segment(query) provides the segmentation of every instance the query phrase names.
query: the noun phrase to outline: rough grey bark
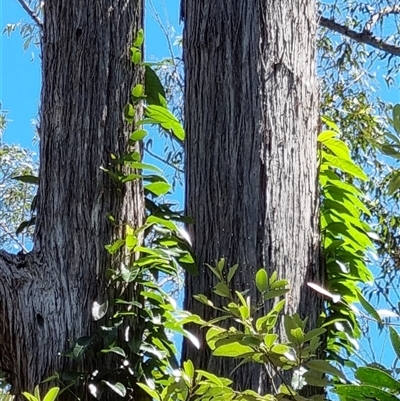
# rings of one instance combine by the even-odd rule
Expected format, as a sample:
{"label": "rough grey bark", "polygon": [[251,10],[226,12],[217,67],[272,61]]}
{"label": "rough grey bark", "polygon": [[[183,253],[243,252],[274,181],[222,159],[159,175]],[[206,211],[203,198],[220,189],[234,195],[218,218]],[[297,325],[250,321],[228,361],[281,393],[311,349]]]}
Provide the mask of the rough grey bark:
{"label": "rough grey bark", "polygon": [[[289,280],[292,289],[287,297],[287,313],[300,312],[302,316],[309,316],[312,326],[321,310],[322,301],[305,286],[308,281],[318,282],[322,279],[318,261],[318,217],[316,141],[318,118],[318,93],[315,62],[316,6],[314,0],[286,0],[276,1],[254,0],[183,0],[184,20],[184,53],[186,88],[185,100],[186,142],[186,197],[187,213],[196,223],[190,228],[200,273],[198,277],[186,276],[185,298],[184,307],[208,319],[213,317],[211,310],[193,299],[194,294],[204,293],[214,301],[212,291],[215,281],[211,272],[204,267],[204,263],[213,263],[224,256],[230,266],[240,262],[240,268],[233,281],[234,288],[240,290],[251,287],[250,294],[254,300],[257,294],[253,280],[256,270],[263,266]],[[228,377],[237,362],[219,358],[212,358],[206,346],[199,351],[184,342],[183,359],[191,359],[197,368],[207,369]],[[232,376],[235,386],[240,389],[250,388],[263,392],[271,390],[269,381],[254,365],[244,365]]]}
{"label": "rough grey bark", "polygon": [[132,129],[125,124],[122,111],[129,98],[131,86],[141,80],[141,71],[130,62],[129,50],[137,30],[142,27],[143,13],[141,0],[128,0],[121,2],[110,0],[89,1],[85,0],[55,0],[46,2],[42,46],[42,78],[40,164],[37,217],[33,252],[15,256],[0,252],[0,370],[6,372],[14,393],[24,390],[32,391],[34,386],[47,377],[68,367],[69,360],[57,354],[68,348],[73,340],[91,333],[91,310],[93,301],[104,302],[106,298],[104,272],[111,262],[103,246],[111,242],[122,228],[113,227],[107,219],[108,214],[112,214],[117,222],[129,223],[133,228],[141,224],[144,212],[140,182],[134,183],[120,191],[100,168],[109,166],[111,152],[119,156],[126,150],[128,137]]}

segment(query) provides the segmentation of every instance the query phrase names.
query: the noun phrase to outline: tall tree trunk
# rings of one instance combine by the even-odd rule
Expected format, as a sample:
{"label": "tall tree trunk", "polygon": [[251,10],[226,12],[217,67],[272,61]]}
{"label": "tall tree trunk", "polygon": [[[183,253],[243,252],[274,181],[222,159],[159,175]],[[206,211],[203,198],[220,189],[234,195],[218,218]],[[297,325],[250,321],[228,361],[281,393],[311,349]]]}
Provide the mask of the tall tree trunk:
{"label": "tall tree trunk", "polygon": [[[212,289],[215,283],[212,273],[204,267],[204,263],[213,263],[223,257],[231,265],[239,262],[240,268],[233,281],[234,289],[241,290],[251,287],[252,300],[257,296],[253,279],[257,269],[264,266],[290,282],[291,290],[287,297],[286,312],[309,316],[313,326],[323,304],[307,287],[306,282],[320,280],[318,253],[319,249],[316,145],[318,114],[318,92],[315,63],[316,4],[314,0],[284,0],[276,1],[254,0],[183,0],[184,22],[184,51],[186,90],[185,98],[186,144],[186,200],[187,214],[195,220],[191,232],[200,272],[198,278],[187,274],[184,307],[208,319],[213,317],[212,311],[193,299],[194,294],[204,293],[213,300]],[[228,377],[237,363],[230,360],[211,357],[206,345],[198,352],[185,341],[182,359],[191,359],[198,368],[207,369]],[[254,365],[246,364],[232,376],[236,388],[270,391],[270,383]]]}
{"label": "tall tree trunk", "polygon": [[110,213],[117,222],[129,223],[134,228],[141,224],[144,213],[141,184],[136,182],[120,191],[100,168],[109,166],[111,152],[120,156],[127,148],[127,140],[132,129],[124,122],[122,110],[129,99],[131,86],[141,80],[141,73],[129,60],[129,49],[138,29],[142,27],[143,15],[141,0],[114,1],[110,0],[54,0],[45,3],[42,49],[42,90],[40,138],[40,165],[37,214],[33,251],[26,255],[9,255],[4,252],[0,253],[0,370],[6,372],[14,394],[24,390],[32,391],[34,386],[56,371],[60,372],[69,367],[68,359],[58,355],[71,345],[71,341],[91,333],[92,322],[91,311],[93,301],[102,302],[106,301],[104,272],[112,262],[103,247],[121,233],[121,228],[112,226],[106,218]]}

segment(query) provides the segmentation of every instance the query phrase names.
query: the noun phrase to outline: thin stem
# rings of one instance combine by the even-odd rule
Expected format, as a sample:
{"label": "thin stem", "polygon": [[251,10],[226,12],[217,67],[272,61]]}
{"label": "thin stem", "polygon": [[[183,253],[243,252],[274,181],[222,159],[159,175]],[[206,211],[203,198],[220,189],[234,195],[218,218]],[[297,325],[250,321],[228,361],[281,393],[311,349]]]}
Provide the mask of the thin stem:
{"label": "thin stem", "polygon": [[35,23],[39,28],[41,31],[43,27],[43,26],[42,22],[38,15],[34,12],[26,2],[25,0],[17,0],[18,2],[22,7]]}

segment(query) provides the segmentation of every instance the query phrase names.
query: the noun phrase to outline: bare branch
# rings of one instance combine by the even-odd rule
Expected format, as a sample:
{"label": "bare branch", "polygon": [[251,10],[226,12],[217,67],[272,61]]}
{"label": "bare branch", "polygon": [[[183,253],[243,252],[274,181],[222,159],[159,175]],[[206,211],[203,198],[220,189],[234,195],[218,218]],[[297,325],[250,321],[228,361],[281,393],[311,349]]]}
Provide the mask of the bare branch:
{"label": "bare branch", "polygon": [[377,22],[384,17],[391,14],[399,14],[400,12],[400,6],[398,5],[396,6],[389,6],[385,7],[378,12],[372,15],[371,17],[365,25],[364,31],[371,32],[372,29]]}
{"label": "bare branch", "polygon": [[43,26],[42,22],[38,15],[34,12],[26,2],[25,0],[17,0],[18,2],[26,12],[32,19],[39,28],[41,30]]}
{"label": "bare branch", "polygon": [[347,27],[337,22],[333,19],[329,19],[321,16],[320,19],[319,24],[324,27],[343,35],[348,37],[353,40],[360,43],[366,44],[370,46],[395,56],[400,56],[400,47],[386,42],[380,38],[375,36],[369,32],[365,31],[361,32],[358,32]]}

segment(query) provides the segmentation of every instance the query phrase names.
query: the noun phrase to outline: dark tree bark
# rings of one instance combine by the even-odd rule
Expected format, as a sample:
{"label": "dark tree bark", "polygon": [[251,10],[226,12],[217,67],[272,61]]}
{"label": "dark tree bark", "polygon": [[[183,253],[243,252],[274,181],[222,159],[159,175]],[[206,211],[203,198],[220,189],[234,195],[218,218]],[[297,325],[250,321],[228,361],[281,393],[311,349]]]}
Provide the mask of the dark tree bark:
{"label": "dark tree bark", "polygon": [[134,228],[141,224],[144,213],[141,184],[136,182],[120,191],[100,168],[109,166],[111,152],[120,156],[127,148],[127,139],[132,130],[124,121],[122,111],[129,98],[131,86],[141,80],[141,71],[130,62],[129,49],[138,29],[142,27],[143,13],[141,0],[114,1],[110,0],[54,0],[46,2],[42,46],[42,78],[40,164],[37,217],[33,251],[26,255],[10,255],[0,252],[0,370],[6,372],[14,394],[23,390],[32,391],[34,386],[56,371],[60,372],[69,367],[69,360],[58,355],[71,345],[71,341],[91,333],[92,324],[91,311],[93,301],[104,302],[107,298],[104,273],[112,262],[103,248],[120,234],[122,227],[113,227],[107,219],[107,214],[112,214],[117,222],[128,223]]}
{"label": "dark tree bark", "polygon": [[[208,319],[213,317],[211,310],[193,299],[192,295],[203,293],[213,300],[212,287],[216,284],[212,273],[204,267],[204,263],[213,263],[224,256],[230,266],[239,262],[240,268],[233,281],[233,287],[239,291],[251,287],[250,296],[255,299],[257,295],[253,279],[257,268],[264,267],[290,281],[291,290],[287,297],[286,312],[310,316],[310,324],[314,326],[323,302],[305,286],[308,281],[320,282],[321,274],[318,259],[319,251],[316,144],[318,117],[318,93],[315,62],[316,5],[314,0],[286,0],[276,1],[254,0],[183,0],[184,20],[184,53],[186,88],[185,100],[186,142],[186,196],[187,214],[195,219],[191,231],[200,272],[198,278],[187,274],[184,307]],[[191,359],[197,368],[208,369],[220,375],[229,376],[237,362],[212,356],[205,345],[199,352],[184,342],[183,359]],[[271,391],[270,382],[254,365],[244,365],[233,376],[233,382],[238,389],[254,389],[262,392]]]}

